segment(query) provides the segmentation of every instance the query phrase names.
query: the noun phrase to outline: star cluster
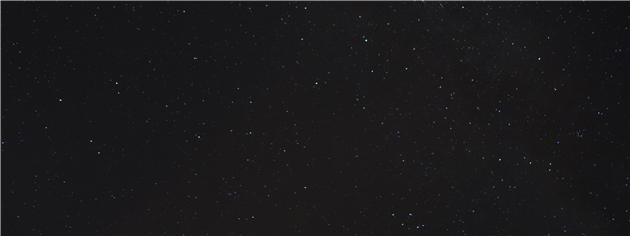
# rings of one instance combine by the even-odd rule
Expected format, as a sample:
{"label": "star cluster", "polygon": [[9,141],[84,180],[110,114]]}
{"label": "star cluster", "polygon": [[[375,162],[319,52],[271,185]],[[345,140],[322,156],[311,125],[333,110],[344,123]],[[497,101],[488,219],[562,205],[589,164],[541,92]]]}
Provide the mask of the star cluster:
{"label": "star cluster", "polygon": [[628,77],[628,3],[406,2],[2,2],[2,235],[43,234],[424,234],[627,234],[629,222]]}

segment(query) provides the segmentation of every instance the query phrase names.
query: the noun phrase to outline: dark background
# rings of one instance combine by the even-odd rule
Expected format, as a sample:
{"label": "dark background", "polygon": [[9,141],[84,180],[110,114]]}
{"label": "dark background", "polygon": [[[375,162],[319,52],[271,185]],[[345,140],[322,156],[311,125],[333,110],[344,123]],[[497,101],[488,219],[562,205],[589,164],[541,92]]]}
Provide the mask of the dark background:
{"label": "dark background", "polygon": [[480,2],[375,3],[307,2],[121,2],[2,2],[2,234],[82,235],[103,234],[611,234],[624,235],[629,231],[628,101],[629,3],[605,3],[561,2],[546,3]]}

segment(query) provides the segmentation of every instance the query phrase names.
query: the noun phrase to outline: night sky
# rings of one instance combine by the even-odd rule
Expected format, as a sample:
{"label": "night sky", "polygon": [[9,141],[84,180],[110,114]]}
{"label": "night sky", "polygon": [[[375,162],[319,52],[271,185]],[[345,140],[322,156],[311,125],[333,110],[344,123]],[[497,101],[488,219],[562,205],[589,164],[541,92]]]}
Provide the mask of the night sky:
{"label": "night sky", "polygon": [[542,3],[492,2],[369,2],[186,2],[2,2],[1,69],[2,159],[2,235],[185,234],[418,234],[443,235],[568,234],[627,234],[629,230],[629,58],[629,2],[603,3],[565,2]]}

